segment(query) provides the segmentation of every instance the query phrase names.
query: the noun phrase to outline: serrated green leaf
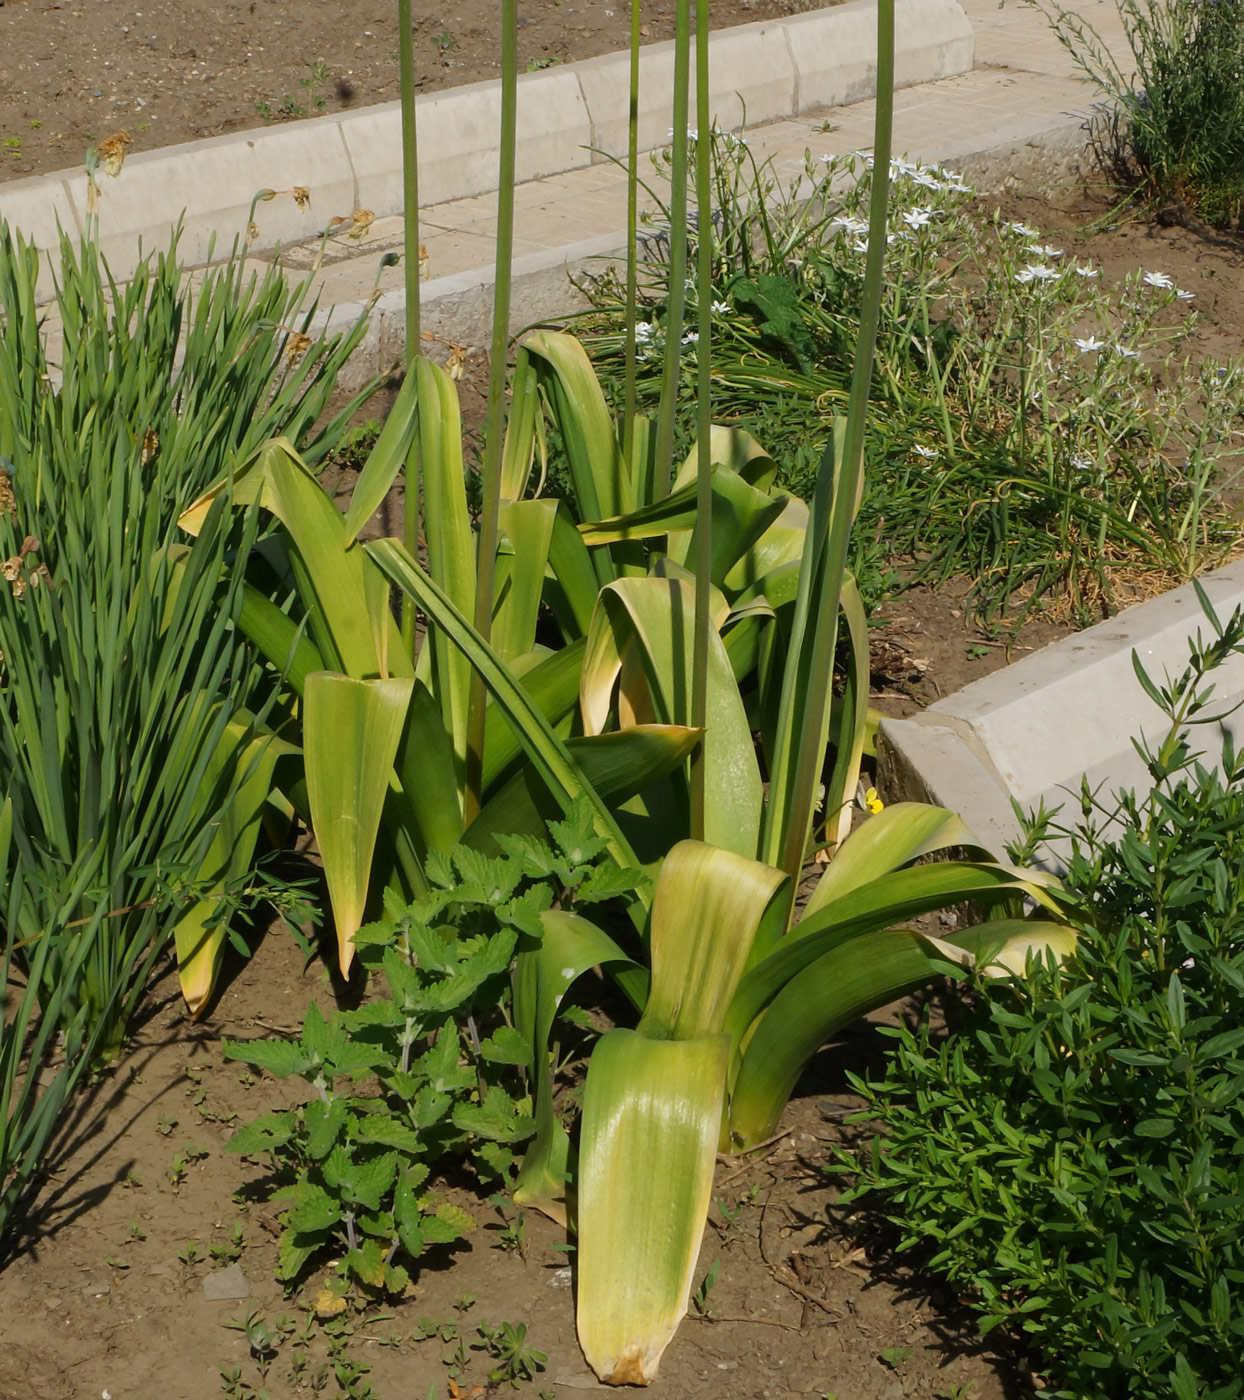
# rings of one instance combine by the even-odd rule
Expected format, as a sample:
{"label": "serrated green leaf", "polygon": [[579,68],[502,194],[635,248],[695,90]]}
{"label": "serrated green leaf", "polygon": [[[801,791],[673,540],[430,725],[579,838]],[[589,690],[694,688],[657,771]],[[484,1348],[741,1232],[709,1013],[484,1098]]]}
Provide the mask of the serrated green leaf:
{"label": "serrated green leaf", "polygon": [[336,1199],[321,1188],[305,1185],[298,1190],[295,1202],[286,1215],[286,1227],[298,1235],[321,1233],[329,1229],[342,1219],[342,1208]]}
{"label": "serrated green leaf", "polygon": [[338,1098],[329,1105],[320,1100],[313,1100],[307,1104],[304,1113],[307,1132],[306,1149],[309,1156],[316,1161],[322,1159],[331,1151],[346,1124],[348,1112],[345,1102]]}
{"label": "serrated green leaf", "polygon": [[530,1047],[525,1039],[512,1027],[502,1025],[492,1035],[481,1042],[480,1051],[482,1058],[488,1062],[528,1067],[532,1064],[532,1056]]}
{"label": "serrated green leaf", "polygon": [[289,1141],[296,1129],[295,1114],[287,1110],[267,1114],[250,1122],[235,1132],[226,1145],[226,1150],[242,1156],[254,1156],[277,1149]]}
{"label": "serrated green leaf", "polygon": [[276,1277],[284,1282],[296,1279],[307,1261],[327,1240],[321,1239],[308,1239],[304,1236],[298,1236],[293,1230],[285,1230],[281,1235],[278,1246],[278,1262]]}
{"label": "serrated green leaf", "polygon": [[369,1161],[355,1163],[354,1169],[346,1184],[351,1201],[369,1210],[379,1210],[381,1200],[393,1185],[398,1169],[399,1159],[396,1152],[389,1152]]}
{"label": "serrated green leaf", "polygon": [[226,1059],[239,1060],[264,1070],[279,1078],[306,1074],[313,1066],[313,1061],[300,1044],[286,1041],[264,1040],[245,1042],[236,1042],[222,1039],[222,1053]]}
{"label": "serrated green leaf", "polygon": [[387,1146],[416,1156],[424,1150],[423,1141],[411,1127],[388,1115],[370,1114],[359,1119],[355,1133],[357,1140]]}

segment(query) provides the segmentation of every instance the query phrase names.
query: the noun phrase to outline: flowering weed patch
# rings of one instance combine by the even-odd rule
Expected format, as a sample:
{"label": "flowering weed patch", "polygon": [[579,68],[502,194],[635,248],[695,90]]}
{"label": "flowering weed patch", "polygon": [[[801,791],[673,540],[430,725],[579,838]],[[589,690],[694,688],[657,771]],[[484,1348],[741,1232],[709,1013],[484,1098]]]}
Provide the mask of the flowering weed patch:
{"label": "flowering weed patch", "polygon": [[[861,513],[855,549],[911,556],[928,577],[972,576],[978,608],[990,617],[1054,594],[1073,615],[1087,619],[1118,603],[1115,582],[1120,570],[1152,572],[1164,581],[1185,578],[1221,560],[1236,538],[1222,498],[1237,477],[1243,382],[1239,363],[1193,362],[1185,347],[1196,316],[1194,295],[1160,268],[1143,267],[1109,287],[1092,261],[1048,242],[1039,229],[993,215],[955,174],[899,159],[892,162],[893,195],[875,378],[868,495]],[[750,424],[767,441],[785,442],[783,484],[800,494],[809,488],[807,470],[825,438],[833,409],[844,398],[867,240],[863,212],[870,180],[866,157],[808,159],[805,186],[780,187],[770,169],[752,160],[744,138],[714,134],[719,187],[725,185],[712,290],[714,408],[718,416]],[[639,349],[641,403],[652,401],[664,338],[665,268],[647,284]],[[604,380],[620,373],[621,310],[608,283],[599,287],[590,343]],[[866,590],[885,574],[855,561]]]}

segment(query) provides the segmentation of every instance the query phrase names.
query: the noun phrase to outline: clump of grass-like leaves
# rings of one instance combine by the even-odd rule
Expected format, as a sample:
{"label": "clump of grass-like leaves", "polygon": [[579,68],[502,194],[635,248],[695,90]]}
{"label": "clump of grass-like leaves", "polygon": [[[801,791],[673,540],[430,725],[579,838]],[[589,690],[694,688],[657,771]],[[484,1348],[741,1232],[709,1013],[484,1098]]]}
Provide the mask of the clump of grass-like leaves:
{"label": "clump of grass-like leaves", "polygon": [[[203,927],[221,926],[241,896],[250,857],[235,866],[227,835],[239,811],[232,804],[264,761],[260,718],[268,685],[240,646],[235,626],[244,586],[231,557],[255,525],[217,511],[192,546],[177,529],[178,513],[237,456],[274,433],[286,433],[316,459],[336,443],[348,412],[317,434],[339,369],[363,327],[330,345],[310,343],[300,301],[277,274],[247,284],[237,259],[208,274],[193,298],[172,249],[144,261],[124,287],[112,283],[94,245],[62,245],[56,299],[60,346],[48,346],[44,312],[34,299],[40,255],[0,223],[0,862],[0,939],[3,943],[4,1025],[0,1045],[0,1238],[40,1168],[69,1093],[102,1053],[116,1047],[154,963],[182,916],[202,903]],[[243,822],[253,848],[262,799],[257,799]]]}
{"label": "clump of grass-like leaves", "polygon": [[1192,216],[1220,228],[1239,228],[1244,198],[1244,5],[1240,0],[1121,0],[1119,11],[1135,64],[1135,73],[1126,74],[1089,21],[1056,5],[1049,16],[1056,34],[1082,70],[1113,103],[1110,159],[1123,183],[1138,190],[1151,203],[1173,203]]}

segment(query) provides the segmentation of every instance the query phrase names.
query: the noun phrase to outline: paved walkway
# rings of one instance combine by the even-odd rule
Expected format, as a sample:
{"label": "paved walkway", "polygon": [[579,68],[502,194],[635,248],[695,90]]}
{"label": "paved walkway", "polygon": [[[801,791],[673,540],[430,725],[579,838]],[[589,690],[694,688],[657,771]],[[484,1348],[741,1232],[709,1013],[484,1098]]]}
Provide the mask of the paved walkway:
{"label": "paved walkway", "polygon": [[[993,174],[1005,174],[1011,148],[1019,148],[1059,126],[1075,135],[1098,96],[1051,30],[1043,13],[1016,0],[959,0],[976,33],[976,67],[971,73],[905,89],[896,94],[894,149],[897,154],[951,164],[978,153],[999,152]],[[616,166],[597,165],[522,184],[516,191],[515,257],[537,265],[566,252],[568,257],[614,241],[625,227],[625,175]],[[423,208],[420,229],[429,257],[425,303],[461,288],[462,275],[490,267],[496,228],[495,194]],[[750,129],[749,143],[760,159],[773,155],[778,173],[794,179],[804,167],[804,154],[845,153],[871,145],[874,102],[868,101],[822,109],[795,119]],[[402,220],[396,217],[377,220],[362,242],[333,239],[321,255],[318,245],[306,244],[282,250],[280,261],[292,270],[305,271],[321,260],[317,281],[321,306],[364,301],[374,286],[381,254],[402,249]],[[1132,67],[1115,0],[1081,0],[1080,9],[1126,69]],[[383,270],[378,284],[389,308],[401,293],[403,274],[399,266]]]}

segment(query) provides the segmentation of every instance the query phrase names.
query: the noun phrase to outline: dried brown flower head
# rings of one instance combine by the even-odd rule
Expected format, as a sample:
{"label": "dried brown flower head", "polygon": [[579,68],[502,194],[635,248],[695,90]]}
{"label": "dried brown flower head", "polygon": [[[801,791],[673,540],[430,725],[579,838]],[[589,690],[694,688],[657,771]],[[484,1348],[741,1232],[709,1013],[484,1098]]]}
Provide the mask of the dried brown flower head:
{"label": "dried brown flower head", "polygon": [[115,178],[120,174],[128,148],[133,142],[127,131],[121,130],[97,144],[94,152],[107,174]]}

